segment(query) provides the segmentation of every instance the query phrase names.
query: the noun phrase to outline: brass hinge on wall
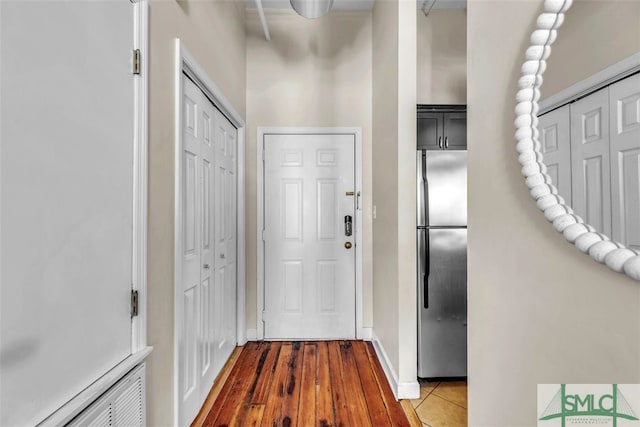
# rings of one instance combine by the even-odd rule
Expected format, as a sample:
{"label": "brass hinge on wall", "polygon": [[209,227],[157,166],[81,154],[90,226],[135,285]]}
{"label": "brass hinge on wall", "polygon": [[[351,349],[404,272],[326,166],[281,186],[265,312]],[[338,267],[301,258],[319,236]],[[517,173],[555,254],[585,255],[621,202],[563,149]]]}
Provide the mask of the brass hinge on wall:
{"label": "brass hinge on wall", "polygon": [[132,73],[137,75],[141,74],[141,54],[140,49],[134,49],[132,52]]}
{"label": "brass hinge on wall", "polygon": [[131,293],[131,316],[132,318],[138,316],[139,300],[139,295],[137,290],[132,290]]}

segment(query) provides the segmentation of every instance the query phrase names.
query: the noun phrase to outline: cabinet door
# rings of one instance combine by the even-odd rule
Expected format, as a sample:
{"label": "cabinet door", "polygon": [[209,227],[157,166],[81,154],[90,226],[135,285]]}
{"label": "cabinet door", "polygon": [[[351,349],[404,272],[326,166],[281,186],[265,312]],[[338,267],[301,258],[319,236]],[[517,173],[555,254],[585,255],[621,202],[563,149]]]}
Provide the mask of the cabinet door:
{"label": "cabinet door", "polygon": [[428,113],[424,112],[422,113],[418,113],[417,136],[418,149],[437,150],[443,148],[443,113]]}
{"label": "cabinet door", "polygon": [[542,150],[544,158],[544,162],[547,167],[547,172],[552,178],[553,184],[557,187],[560,194],[569,204],[572,200],[571,185],[571,155],[570,124],[570,109],[569,104],[565,106],[540,116],[539,121],[539,126]]}
{"label": "cabinet door", "polygon": [[587,222],[606,235],[611,235],[611,198],[610,175],[609,140],[609,89],[605,88],[576,102],[571,105],[571,152],[572,174],[572,204],[575,212]]}
{"label": "cabinet door", "polygon": [[466,112],[453,112],[451,113],[443,113],[443,123],[444,129],[443,133],[444,139],[444,148],[451,150],[466,150],[467,146]]}
{"label": "cabinet door", "polygon": [[610,86],[610,147],[611,169],[612,223],[612,238],[635,250],[640,250],[640,75],[635,75]]}

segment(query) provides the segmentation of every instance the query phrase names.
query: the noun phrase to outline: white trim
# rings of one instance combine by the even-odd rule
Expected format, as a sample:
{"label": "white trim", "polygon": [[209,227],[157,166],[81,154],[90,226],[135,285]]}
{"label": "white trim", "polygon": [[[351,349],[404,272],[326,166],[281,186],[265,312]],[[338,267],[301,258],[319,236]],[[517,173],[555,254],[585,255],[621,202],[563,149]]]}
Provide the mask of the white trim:
{"label": "white trim", "polygon": [[247,329],[246,333],[246,337],[248,341],[256,341],[257,339],[257,330],[255,329]]}
{"label": "white trim", "polygon": [[199,64],[195,57],[188,51],[181,40],[176,37],[175,44],[175,67],[174,71],[175,97],[174,101],[175,121],[174,186],[174,267],[174,344],[173,401],[174,407],[172,425],[179,425],[179,404],[180,400],[178,387],[179,363],[179,345],[181,337],[182,305],[177,303],[179,299],[179,285],[182,277],[181,248],[182,240],[177,237],[181,235],[182,213],[180,204],[181,172],[182,165],[181,158],[183,144],[182,139],[182,73],[189,75],[214,104],[238,130],[237,198],[237,253],[236,257],[237,277],[237,335],[236,339],[239,344],[246,342],[245,331],[245,306],[246,284],[245,266],[246,260],[245,237],[245,141],[246,135],[244,118],[236,111],[232,104]]}
{"label": "white trim", "polygon": [[417,380],[412,382],[402,382],[398,384],[397,399],[415,399],[419,398],[420,394],[420,385]]}
{"label": "white trim", "polygon": [[539,102],[539,114],[543,114],[568,103],[574,101],[611,84],[630,75],[640,71],[640,52],[639,52],[571,86]]}
{"label": "white trim", "polygon": [[264,326],[262,314],[264,310],[264,246],[262,238],[262,232],[264,228],[264,165],[263,160],[264,136],[268,134],[278,134],[285,135],[289,134],[312,135],[336,134],[353,135],[355,140],[355,190],[356,194],[360,193],[359,203],[356,196],[357,208],[355,214],[355,234],[356,242],[355,246],[356,264],[355,268],[356,278],[356,327],[355,334],[357,339],[366,339],[367,333],[363,327],[363,268],[362,264],[363,250],[362,236],[363,232],[362,205],[362,129],[358,127],[257,127],[257,144],[256,148],[257,158],[257,226],[256,238],[257,252],[257,271],[256,338],[260,340],[264,339]]}
{"label": "white trim", "polygon": [[246,221],[245,193],[246,189],[245,150],[246,129],[243,121],[242,126],[237,129],[238,148],[237,157],[237,237],[236,275],[237,283],[237,318],[236,322],[237,334],[237,345],[243,345],[247,342],[246,329]]}
{"label": "white trim", "polygon": [[358,335],[357,333],[358,339],[365,341],[372,341],[373,337],[373,328],[369,327],[364,327],[360,328]]}
{"label": "white trim", "polygon": [[398,377],[381,342],[373,329],[372,332],[372,340],[374,348],[387,378],[387,380],[397,400],[402,399],[415,399],[419,397],[420,393],[420,386],[417,380],[410,382],[399,382]]}
{"label": "white trim", "polygon": [[146,284],[147,270],[147,211],[148,189],[147,179],[148,143],[148,21],[149,4],[147,0],[142,0],[134,3],[134,48],[141,50],[141,74],[134,76],[135,119],[134,124],[136,131],[134,138],[134,211],[133,242],[132,289],[138,291],[138,315],[132,319],[132,333],[131,352],[135,353],[146,347],[147,311],[147,288]]}
{"label": "white trim", "polygon": [[387,354],[381,342],[375,333],[375,331],[372,331],[372,341],[374,348],[379,360],[382,367],[384,371],[388,382],[397,400],[398,398],[398,378]]}
{"label": "white trim", "polygon": [[70,421],[127,374],[131,370],[145,360],[152,351],[152,347],[146,347],[130,355],[69,401],[44,420],[38,425],[43,427],[64,425]]}

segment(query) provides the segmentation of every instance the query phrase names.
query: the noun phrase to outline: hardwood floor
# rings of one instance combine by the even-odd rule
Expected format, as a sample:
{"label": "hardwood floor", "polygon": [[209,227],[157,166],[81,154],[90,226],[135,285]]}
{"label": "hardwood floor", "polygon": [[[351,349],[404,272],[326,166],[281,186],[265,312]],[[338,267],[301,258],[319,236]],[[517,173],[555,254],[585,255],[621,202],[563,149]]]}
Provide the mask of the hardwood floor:
{"label": "hardwood floor", "polygon": [[326,342],[250,342],[245,345],[230,370],[221,377],[223,384],[216,384],[192,426],[240,426],[299,427],[318,426],[322,427],[411,426],[401,406],[395,399],[371,344],[360,341],[330,341]]}

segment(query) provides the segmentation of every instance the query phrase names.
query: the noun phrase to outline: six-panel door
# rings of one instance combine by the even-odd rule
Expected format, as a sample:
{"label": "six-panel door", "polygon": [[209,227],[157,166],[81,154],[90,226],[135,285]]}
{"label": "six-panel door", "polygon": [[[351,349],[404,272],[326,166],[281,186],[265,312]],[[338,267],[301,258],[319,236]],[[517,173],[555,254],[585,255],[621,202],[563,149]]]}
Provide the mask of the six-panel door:
{"label": "six-panel door", "polygon": [[351,193],[355,192],[354,169],[354,135],[264,135],[265,161],[264,191],[265,255],[265,339],[331,339],[355,337],[355,235],[347,236],[345,232],[345,216],[349,216],[355,221],[355,197]]}
{"label": "six-panel door", "polygon": [[178,301],[181,327],[179,347],[179,371],[180,425],[188,425],[194,419],[206,397],[216,377],[235,346],[236,292],[236,160],[237,142],[236,129],[216,108],[200,89],[188,77],[183,76],[184,97],[183,102],[182,135],[183,143],[180,198],[181,202],[182,230],[177,238],[181,239],[182,274],[180,283],[181,297]]}

